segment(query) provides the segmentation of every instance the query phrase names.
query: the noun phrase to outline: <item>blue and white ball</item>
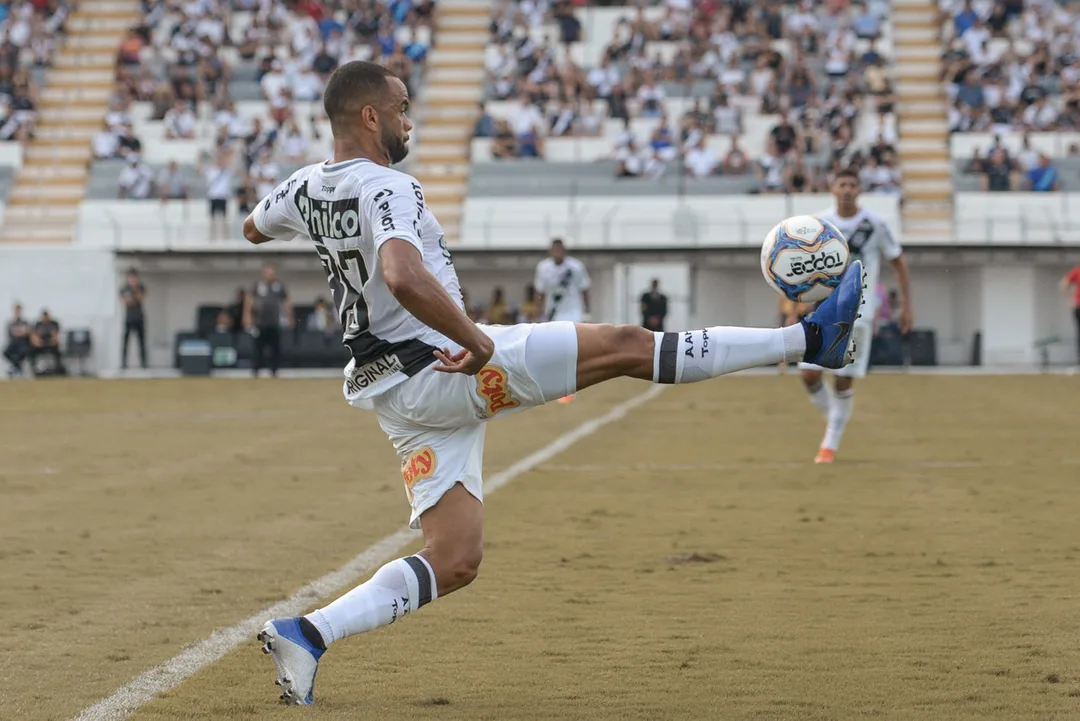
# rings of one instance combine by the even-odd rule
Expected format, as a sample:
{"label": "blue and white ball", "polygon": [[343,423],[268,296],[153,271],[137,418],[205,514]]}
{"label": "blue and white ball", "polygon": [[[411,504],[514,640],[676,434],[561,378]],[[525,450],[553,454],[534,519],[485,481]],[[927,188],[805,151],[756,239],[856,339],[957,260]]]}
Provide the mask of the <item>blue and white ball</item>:
{"label": "blue and white ball", "polygon": [[836,227],[818,217],[805,215],[792,217],[781,222],[766,235],[761,252],[761,268],[767,283],[779,293],[794,302],[813,303],[826,299],[838,285],[849,260],[849,251],[847,241]]}

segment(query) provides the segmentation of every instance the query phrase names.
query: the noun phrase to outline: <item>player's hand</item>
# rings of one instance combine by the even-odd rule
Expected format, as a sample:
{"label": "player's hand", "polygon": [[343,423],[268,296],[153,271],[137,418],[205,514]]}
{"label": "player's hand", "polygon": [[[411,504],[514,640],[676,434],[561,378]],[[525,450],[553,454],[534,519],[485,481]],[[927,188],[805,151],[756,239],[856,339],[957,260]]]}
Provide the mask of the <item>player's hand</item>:
{"label": "player's hand", "polygon": [[494,348],[493,344],[489,343],[485,349],[475,352],[463,349],[452,355],[449,348],[434,351],[435,356],[441,363],[433,368],[437,371],[447,373],[459,373],[469,375],[476,375],[490,360],[493,354]]}
{"label": "player's hand", "polygon": [[907,334],[912,330],[913,324],[913,315],[910,307],[905,306],[901,308],[899,315],[899,325],[902,333]]}

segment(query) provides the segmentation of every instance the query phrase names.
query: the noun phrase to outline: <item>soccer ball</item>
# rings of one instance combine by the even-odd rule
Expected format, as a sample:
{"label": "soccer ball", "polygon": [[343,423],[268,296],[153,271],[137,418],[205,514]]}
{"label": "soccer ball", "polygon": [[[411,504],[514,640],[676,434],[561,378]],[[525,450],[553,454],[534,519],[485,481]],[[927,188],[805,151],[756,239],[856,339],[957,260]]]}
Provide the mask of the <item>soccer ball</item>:
{"label": "soccer ball", "polygon": [[820,302],[829,296],[838,285],[849,260],[849,250],[846,240],[836,227],[816,216],[795,216],[782,221],[768,233],[763,243],[761,254],[761,270],[768,284],[782,295],[795,302],[808,303]]}

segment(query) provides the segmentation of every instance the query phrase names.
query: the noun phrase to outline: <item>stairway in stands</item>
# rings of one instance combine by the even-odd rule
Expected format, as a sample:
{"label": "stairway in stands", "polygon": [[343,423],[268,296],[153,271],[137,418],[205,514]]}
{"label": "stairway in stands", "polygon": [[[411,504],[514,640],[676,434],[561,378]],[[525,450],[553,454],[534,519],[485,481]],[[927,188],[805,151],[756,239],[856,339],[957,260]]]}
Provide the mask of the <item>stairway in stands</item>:
{"label": "stairway in stands", "polygon": [[903,238],[944,241],[953,235],[953,187],[950,164],[947,101],[941,81],[941,47],[937,3],[932,0],[892,0],[892,17],[897,90],[899,97],[897,108],[900,141],[898,147],[903,177]]}
{"label": "stairway in stands", "polygon": [[441,0],[438,4],[438,24],[435,35],[435,46],[430,53],[417,121],[418,148],[409,170],[423,185],[426,203],[442,224],[448,244],[459,240],[469,172],[470,145],[479,103],[483,96],[485,48],[488,42],[492,4],[487,0]]}
{"label": "stairway in stands", "polygon": [[139,0],[95,0],[81,3],[68,20],[66,39],[55,53],[53,64],[46,74],[46,87],[40,94],[38,129],[33,140],[24,147],[23,161],[7,203],[0,242],[68,243],[73,240],[79,206],[84,196],[93,135],[101,129],[114,83],[115,60],[120,42],[128,29],[136,25],[140,15]]}

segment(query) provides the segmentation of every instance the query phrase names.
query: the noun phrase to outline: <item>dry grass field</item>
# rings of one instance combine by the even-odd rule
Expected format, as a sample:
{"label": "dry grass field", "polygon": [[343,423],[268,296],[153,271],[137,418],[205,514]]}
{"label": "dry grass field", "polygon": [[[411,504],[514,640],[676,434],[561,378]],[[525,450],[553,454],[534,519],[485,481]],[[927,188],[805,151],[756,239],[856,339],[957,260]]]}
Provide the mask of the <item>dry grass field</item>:
{"label": "dry grass field", "polygon": [[[322,664],[314,709],[279,707],[271,664],[253,640],[136,711],[137,719],[693,719],[1080,719],[1080,648],[1075,633],[1080,584],[1080,489],[1079,380],[1065,377],[875,376],[862,383],[840,463],[828,468],[811,464],[822,424],[794,378],[750,376],[670,389],[519,478],[487,499],[486,559],[477,583],[389,628],[333,646]],[[65,381],[0,385],[0,719],[67,719],[218,628],[229,627],[337,567],[407,522],[408,511],[395,458],[372,415],[347,407],[334,380],[184,380],[163,381]],[[496,472],[648,387],[628,381],[584,392],[574,404],[550,406],[491,424],[486,467]]]}

